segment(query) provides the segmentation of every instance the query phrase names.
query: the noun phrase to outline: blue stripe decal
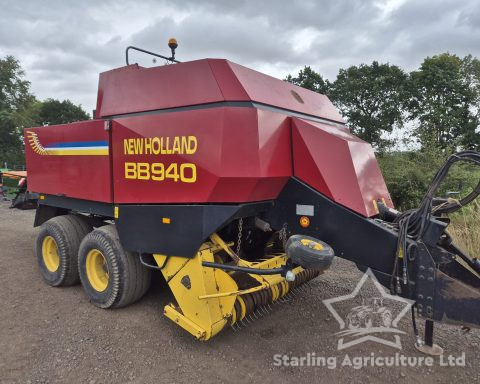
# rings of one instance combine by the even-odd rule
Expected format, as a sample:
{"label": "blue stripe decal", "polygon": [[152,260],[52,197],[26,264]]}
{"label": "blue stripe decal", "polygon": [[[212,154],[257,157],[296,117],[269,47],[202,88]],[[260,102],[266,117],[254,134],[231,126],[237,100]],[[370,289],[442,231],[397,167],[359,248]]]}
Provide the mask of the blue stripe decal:
{"label": "blue stripe decal", "polygon": [[101,146],[103,147],[108,146],[108,141],[88,141],[83,142],[71,142],[53,143],[45,147],[46,148],[54,148],[73,147],[96,147]]}

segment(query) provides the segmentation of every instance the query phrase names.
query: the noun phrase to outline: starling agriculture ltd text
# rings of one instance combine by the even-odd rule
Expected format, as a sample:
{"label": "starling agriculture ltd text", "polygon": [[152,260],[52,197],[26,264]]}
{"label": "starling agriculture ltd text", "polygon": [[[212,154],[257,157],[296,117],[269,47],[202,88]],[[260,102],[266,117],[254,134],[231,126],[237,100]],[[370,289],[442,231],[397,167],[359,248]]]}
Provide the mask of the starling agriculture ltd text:
{"label": "starling agriculture ltd text", "polygon": [[425,366],[429,367],[438,366],[448,366],[465,367],[465,352],[458,356],[450,355],[441,355],[437,358],[429,356],[406,356],[397,352],[392,356],[376,356],[373,352],[368,356],[353,356],[346,354],[342,357],[334,356],[317,356],[314,352],[301,356],[294,356],[278,354],[273,356],[273,365],[277,367],[285,366],[292,367],[323,367],[329,369],[335,369],[340,366],[353,368],[358,370],[367,367],[420,367]]}

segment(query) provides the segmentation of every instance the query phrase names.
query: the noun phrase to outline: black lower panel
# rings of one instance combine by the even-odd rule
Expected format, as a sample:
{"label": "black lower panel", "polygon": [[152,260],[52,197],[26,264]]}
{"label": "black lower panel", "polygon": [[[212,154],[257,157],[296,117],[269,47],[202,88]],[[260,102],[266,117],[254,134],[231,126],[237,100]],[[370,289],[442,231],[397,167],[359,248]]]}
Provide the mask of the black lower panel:
{"label": "black lower panel", "polygon": [[100,216],[107,218],[113,218],[114,209],[112,203],[98,202],[97,201],[85,200],[63,196],[40,194],[40,199],[38,200],[39,206],[45,206],[88,214]]}
{"label": "black lower panel", "polygon": [[122,245],[126,250],[142,253],[154,253],[165,254],[174,256],[193,257],[205,239],[228,223],[237,218],[249,216],[256,216],[272,208],[273,202],[261,202],[259,203],[252,203],[229,205],[120,205],[118,217],[116,224]]}
{"label": "black lower panel", "polygon": [[71,211],[101,217],[105,219],[112,219],[114,215],[114,207],[112,203],[108,203],[85,200],[63,196],[40,194],[34,224],[35,227],[41,225],[48,220],[59,215],[67,214]]}
{"label": "black lower panel", "polygon": [[[274,208],[270,211],[266,220],[277,230],[286,225],[288,234],[302,234],[315,237],[328,243],[334,250],[337,256],[350,260],[360,265],[367,266],[382,273],[388,274],[392,273],[397,240],[397,234],[374,220],[366,218],[334,202],[312,188],[296,179],[291,178],[275,202]],[[309,216],[310,224],[307,228],[300,227],[300,217],[297,213],[297,205],[313,206],[313,215]]]}
{"label": "black lower panel", "polygon": [[469,286],[447,275],[440,271],[437,271],[435,282],[435,289],[433,319],[437,321],[441,321],[453,324],[470,325],[476,327],[480,327],[480,292],[478,288]]}

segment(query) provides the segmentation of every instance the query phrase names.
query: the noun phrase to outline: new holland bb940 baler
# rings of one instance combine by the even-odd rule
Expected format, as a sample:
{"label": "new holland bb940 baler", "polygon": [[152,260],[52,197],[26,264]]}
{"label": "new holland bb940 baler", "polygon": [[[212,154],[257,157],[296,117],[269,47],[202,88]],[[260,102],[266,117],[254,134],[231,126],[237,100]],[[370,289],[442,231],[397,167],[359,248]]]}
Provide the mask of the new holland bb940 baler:
{"label": "new holland bb940 baler", "polygon": [[[164,308],[165,315],[197,338],[207,340],[229,325],[235,325],[328,269],[334,255],[354,261],[361,270],[371,269],[379,281],[396,294],[414,300],[417,315],[427,320],[427,344],[431,344],[432,321],[478,326],[480,322],[480,285],[478,260],[463,253],[453,244],[447,231],[448,221],[443,214],[454,209],[452,201],[434,199],[435,190],[451,164],[459,160],[479,161],[476,152],[463,152],[450,159],[439,172],[419,209],[405,213],[395,211],[371,146],[350,133],[342,118],[327,97],[219,58],[177,63],[151,68],[128,64],[128,48],[126,66],[100,74],[96,112],[93,120],[61,125],[25,129],[26,154],[30,190],[40,193],[34,226],[41,226],[36,243],[36,254],[42,275],[51,286],[71,285],[80,281],[92,303],[103,308],[121,307],[136,301],[148,290],[152,267],[162,272],[176,300]],[[459,203],[463,205],[477,196],[475,191]]]}

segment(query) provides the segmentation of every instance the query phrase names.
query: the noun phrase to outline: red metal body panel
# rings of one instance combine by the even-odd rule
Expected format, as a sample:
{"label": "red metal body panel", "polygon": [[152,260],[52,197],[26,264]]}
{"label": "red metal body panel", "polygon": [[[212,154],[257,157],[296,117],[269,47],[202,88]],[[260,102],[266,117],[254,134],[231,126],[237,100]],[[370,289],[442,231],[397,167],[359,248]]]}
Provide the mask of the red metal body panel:
{"label": "red metal body panel", "polygon": [[[281,114],[249,108],[220,107],[208,109],[131,117],[114,120],[112,129],[114,192],[115,203],[177,203],[238,202],[259,201],[275,198],[281,190],[292,173],[290,150],[290,130],[288,117]],[[195,182],[187,183],[169,178],[156,181],[152,180],[151,164],[162,164],[165,170],[173,163],[179,165],[183,163],[194,164],[197,176]],[[183,153],[179,154],[154,153],[146,149],[145,138],[162,140],[162,147],[165,152],[171,147],[175,137],[195,137],[197,143],[195,152],[190,154]],[[132,173],[133,179],[126,178],[126,163],[142,163],[149,164],[149,176],[145,170],[142,175]],[[128,154],[128,139],[136,138],[137,153]],[[192,176],[189,170],[187,177]]]}
{"label": "red metal body panel", "polygon": [[179,64],[148,68],[140,67],[136,64],[112,70],[100,74],[96,114],[99,117],[183,106],[188,106],[213,102],[224,101],[223,96],[217,84],[207,60],[198,60]]}
{"label": "red metal body panel", "polygon": [[[227,62],[232,70],[234,76],[240,83],[248,96],[249,100],[274,106],[298,112],[316,116],[326,119],[343,123],[343,119],[337,110],[331,102],[326,96],[306,89],[261,73],[231,62]],[[217,80],[220,78],[216,75]]]}
{"label": "red metal body panel", "polygon": [[349,133],[325,124],[292,118],[292,128],[294,167],[294,175],[306,183],[333,200],[365,216],[373,216],[377,214],[373,201],[383,198],[389,207],[394,207],[377,162],[371,145]]}
{"label": "red metal body panel", "polygon": [[[340,204],[366,216],[377,214],[373,201],[384,198],[388,206],[393,206],[371,146],[350,134],[337,111],[326,97],[227,61],[218,59],[206,59],[186,63],[150,68],[143,68],[133,65],[103,73],[100,77],[96,116],[114,116],[109,132],[104,129],[104,120],[97,120],[63,125],[34,128],[25,130],[27,166],[29,174],[29,186],[32,191],[89,200],[122,204],[237,203],[276,199],[289,177],[295,176]],[[288,116],[285,109],[338,122],[331,125]],[[191,109],[172,110],[125,116],[125,114],[187,106],[198,106]],[[224,101],[255,102],[259,104],[209,104]],[[277,108],[264,108],[264,104]]]}
{"label": "red metal body panel", "polygon": [[[110,160],[108,149],[109,133],[104,128],[104,121],[100,120],[87,121],[69,124],[25,129],[25,147],[29,189],[34,192],[65,196],[75,198],[105,202],[112,202],[112,196]],[[85,142],[106,142],[107,148],[107,154],[99,155],[64,155],[60,153],[68,153],[67,149]],[[60,154],[38,153],[42,150],[34,151],[35,144],[30,141],[33,132],[36,136],[41,147],[55,149]]]}
{"label": "red metal body panel", "polygon": [[329,99],[325,96],[280,80],[223,59],[204,59],[179,64],[149,68],[132,65],[102,73],[100,75],[96,115],[102,117],[130,113],[226,101],[252,101],[307,114],[343,123],[343,120]]}

